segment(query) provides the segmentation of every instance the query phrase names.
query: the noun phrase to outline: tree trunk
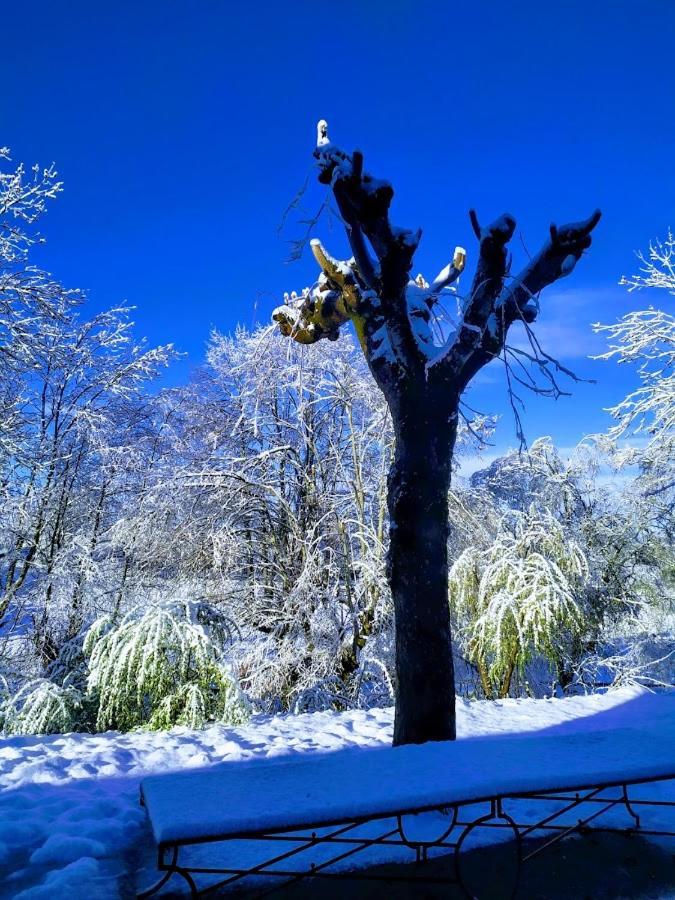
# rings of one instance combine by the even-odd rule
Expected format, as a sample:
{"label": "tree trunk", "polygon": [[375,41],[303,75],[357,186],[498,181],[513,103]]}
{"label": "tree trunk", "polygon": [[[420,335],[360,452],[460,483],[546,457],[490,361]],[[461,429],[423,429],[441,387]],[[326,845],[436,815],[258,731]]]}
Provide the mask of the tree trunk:
{"label": "tree trunk", "polygon": [[395,610],[396,636],[396,670],[397,682],[394,745],[430,741],[455,739],[455,692],[448,594],[448,494],[457,424],[456,404],[449,407],[447,395],[438,403],[426,396],[392,410],[396,435],[396,451],[389,477],[388,503],[390,516],[389,579]]}

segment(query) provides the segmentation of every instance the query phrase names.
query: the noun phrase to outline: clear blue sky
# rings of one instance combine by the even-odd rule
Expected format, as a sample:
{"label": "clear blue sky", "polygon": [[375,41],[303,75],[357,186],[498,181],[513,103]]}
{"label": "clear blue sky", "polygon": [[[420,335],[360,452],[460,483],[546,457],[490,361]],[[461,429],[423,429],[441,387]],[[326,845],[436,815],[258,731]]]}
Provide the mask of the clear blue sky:
{"label": "clear blue sky", "polygon": [[[465,213],[473,205],[483,221],[506,210],[516,216],[524,244],[532,251],[545,239],[549,222],[581,218],[599,205],[604,213],[592,250],[569,280],[543,298],[540,330],[549,350],[599,384],[574,388],[575,398],[553,402],[528,399],[527,437],[550,432],[564,445],[608,424],[601,408],[621,398],[632,377],[612,364],[586,361],[585,354],[603,346],[590,332],[591,321],[611,321],[637,303],[659,302],[659,296],[629,298],[615,282],[634,267],[633,251],[675,224],[675,4],[670,0],[620,2],[399,2],[282,3],[176,2],[36,2],[24,9],[13,3],[2,12],[3,50],[0,59],[0,143],[13,147],[14,160],[56,162],[67,187],[42,224],[49,242],[38,259],[67,284],[87,288],[93,308],[125,301],[137,306],[138,331],[154,343],[173,341],[190,356],[170,377],[184,380],[189,365],[198,363],[211,325],[227,331],[240,322],[265,321],[284,289],[302,289],[316,274],[310,258],[288,266],[288,241],[303,230],[291,221],[281,238],[276,232],[283,210],[311,171],[316,120],[326,117],[333,141],[364,150],[367,168],[395,184],[394,222],[425,229],[415,268],[430,277],[446,263],[455,244],[467,246],[471,271],[476,245]],[[501,373],[487,370],[471,399],[482,410],[506,413],[498,443],[513,442]],[[342,234],[318,231],[336,255],[346,250]],[[306,204],[317,208],[323,189],[312,178]],[[513,240],[516,264],[524,258],[519,240]]]}

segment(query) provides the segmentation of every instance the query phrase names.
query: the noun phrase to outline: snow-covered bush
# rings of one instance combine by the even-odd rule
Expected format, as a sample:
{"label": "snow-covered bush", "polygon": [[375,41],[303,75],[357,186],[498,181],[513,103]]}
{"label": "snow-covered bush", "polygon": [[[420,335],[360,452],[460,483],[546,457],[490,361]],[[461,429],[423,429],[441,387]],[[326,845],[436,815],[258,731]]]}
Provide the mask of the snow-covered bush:
{"label": "snow-covered bush", "polygon": [[222,651],[204,624],[203,605],[188,601],[154,602],[149,608],[132,611],[116,626],[107,619],[98,620],[92,627],[85,642],[85,651],[89,657],[88,687],[98,698],[97,729],[113,728],[128,730],[141,725],[162,730],[178,724],[196,728],[213,721],[239,725],[248,718],[248,707],[223,656]]}
{"label": "snow-covered bush", "polygon": [[582,659],[575,673],[575,688],[579,691],[590,693],[603,686],[620,687],[626,685],[641,685],[656,689],[675,686],[675,632],[672,627],[662,634],[636,634],[598,645],[596,652],[589,654]]}
{"label": "snow-covered bush", "polygon": [[0,725],[5,733],[19,735],[64,733],[79,730],[79,717],[83,707],[84,698],[76,688],[67,684],[59,685],[47,679],[42,678],[24,684],[15,695],[6,699],[0,707]]}
{"label": "snow-covered bush", "polygon": [[577,543],[566,536],[560,524],[551,516],[531,510],[525,515],[515,515],[512,526],[505,520],[495,540],[487,549],[467,548],[451,567],[449,581],[451,608],[460,625],[460,634],[465,655],[478,669],[485,697],[507,697],[515,673],[524,671],[526,665],[536,654],[555,661],[561,634],[580,633],[584,625],[582,609],[575,596],[589,574],[586,557]]}
{"label": "snow-covered bush", "polygon": [[[580,546],[588,562],[589,575],[574,595],[584,614],[584,633],[560,633],[552,672],[540,665],[527,671],[528,686],[540,693],[554,685],[564,691],[594,688],[586,676],[597,669],[596,664],[586,665],[585,660],[605,655],[605,649],[623,637],[658,633],[663,627],[656,622],[673,612],[675,508],[666,493],[645,492],[642,478],[622,473],[626,451],[605,437],[595,435],[563,455],[549,438],[540,438],[524,453],[510,452],[472,476],[467,506],[480,509],[480,520],[464,538],[464,547],[473,542],[484,549],[495,539],[499,529],[494,524],[494,511],[490,512],[489,500],[506,517],[513,511],[525,514],[532,505],[540,515],[553,515],[568,538]],[[580,672],[586,673],[581,684]]]}

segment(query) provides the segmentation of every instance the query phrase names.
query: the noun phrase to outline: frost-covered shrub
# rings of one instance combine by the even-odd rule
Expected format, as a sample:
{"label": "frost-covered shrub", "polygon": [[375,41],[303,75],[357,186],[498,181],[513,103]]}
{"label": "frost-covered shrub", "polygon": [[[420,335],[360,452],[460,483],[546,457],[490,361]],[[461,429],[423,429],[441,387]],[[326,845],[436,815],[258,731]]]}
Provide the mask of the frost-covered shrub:
{"label": "frost-covered shrub", "polygon": [[[610,349],[598,358],[615,360],[620,363],[636,364],[640,385],[609,411],[617,423],[608,433],[614,439],[635,435],[639,441],[629,441],[624,453],[624,465],[640,465],[641,473],[638,483],[648,495],[666,494],[675,488],[675,315],[668,309],[656,309],[651,306],[647,309],[632,311],[613,324],[595,326],[595,330],[607,333]],[[656,288],[675,296],[675,236],[669,231],[665,240],[650,242],[648,255],[637,254],[642,264],[637,275],[622,278],[620,283],[627,286],[629,292]]]}
{"label": "frost-covered shrub", "polygon": [[395,697],[395,691],[390,672],[393,667],[376,658],[365,659],[356,675],[354,691],[356,700],[355,706],[362,709],[393,705]]}
{"label": "frost-covered shrub", "polygon": [[60,685],[46,679],[42,678],[27,683],[13,696],[5,700],[0,709],[0,722],[5,733],[18,735],[63,733],[78,730],[79,718],[83,705],[83,696],[76,688],[68,684]]}
{"label": "frost-covered shrub", "polygon": [[98,697],[97,729],[111,728],[126,730],[141,726],[163,729],[179,724],[195,728],[202,727],[212,720],[237,725],[248,719],[248,708],[223,657],[221,649],[203,623],[204,605],[185,601],[154,603],[145,610],[131,612],[115,627],[106,619],[100,619],[91,627],[85,642],[85,652],[89,657],[88,689]]}
{"label": "frost-covered shrub", "polygon": [[460,633],[466,658],[477,667],[483,691],[487,697],[508,696],[514,673],[523,672],[528,662],[538,655],[555,661],[562,636],[581,633],[584,622],[582,606],[577,602],[576,594],[589,575],[586,558],[580,546],[566,535],[561,525],[551,516],[530,509],[527,515],[516,515],[513,528],[504,523],[494,542],[487,549],[467,548],[451,567],[449,582],[451,607],[460,624]]}
{"label": "frost-covered shrub", "polygon": [[394,687],[387,666],[380,660],[372,658],[364,660],[358,670],[345,680],[332,676],[317,684],[298,693],[291,710],[296,714],[333,710],[341,711],[347,709],[370,709],[374,707],[391,706],[394,702]]}
{"label": "frost-covered shrub", "polygon": [[657,690],[664,687],[671,688],[675,685],[675,632],[671,629],[663,634],[654,634],[631,635],[629,640],[623,639],[608,641],[598,646],[596,652],[588,655],[582,660],[575,672],[574,686],[575,690],[590,693],[601,687],[620,687],[626,685],[643,685]]}
{"label": "frost-covered shrub", "polygon": [[582,634],[559,632],[555,659],[538,658],[526,671],[527,689],[538,695],[556,689],[574,692],[582,670],[585,688],[588,673],[595,670],[594,657],[603,658],[606,644],[631,636],[668,630],[668,626],[655,621],[675,609],[673,569],[673,542],[675,507],[667,493],[649,494],[636,470],[616,479],[616,475],[632,456],[632,450],[618,446],[615,441],[596,436],[585,440],[568,454],[561,454],[549,437],[535,440],[527,453],[511,452],[471,477],[472,491],[468,507],[473,513],[478,506],[481,521],[470,529],[459,551],[475,543],[486,549],[499,534],[499,519],[484,513],[486,497],[506,516],[517,512],[525,516],[533,504],[540,514],[554,515],[567,537],[581,547],[591,573],[575,593],[576,602],[583,609],[584,627]]}

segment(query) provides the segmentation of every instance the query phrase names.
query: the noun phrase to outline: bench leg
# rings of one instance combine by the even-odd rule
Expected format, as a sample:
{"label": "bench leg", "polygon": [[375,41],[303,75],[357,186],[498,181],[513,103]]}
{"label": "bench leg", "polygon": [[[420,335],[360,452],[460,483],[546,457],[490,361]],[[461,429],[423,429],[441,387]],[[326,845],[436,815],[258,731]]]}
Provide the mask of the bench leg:
{"label": "bench leg", "polygon": [[188,884],[190,891],[191,897],[195,898],[199,896],[199,893],[196,885],[189,871],[181,867],[177,866],[174,870],[177,874],[184,878],[184,879]]}
{"label": "bench leg", "polygon": [[636,813],[631,805],[628,795],[627,785],[625,783],[622,787],[622,799],[627,812],[631,815],[635,822],[635,828],[638,829],[640,828],[640,817]]}
{"label": "bench leg", "polygon": [[190,888],[191,896],[196,897],[198,893],[195,883],[189,871],[178,865],[178,860],[179,846],[173,846],[171,861],[168,864],[164,862],[164,851],[160,849],[158,855],[158,869],[164,873],[158,881],[145,890],[136,895],[136,900],[145,900],[158,892],[169,880],[174,874],[178,874],[186,880]]}
{"label": "bench leg", "polygon": [[516,897],[519,888],[523,858],[521,835],[515,822],[509,814],[504,811],[501,798],[496,798],[490,801],[490,812],[482,816],[465,826],[455,846],[454,858],[455,874],[456,880],[460,888],[468,900],[476,900],[475,896],[469,889],[463,876],[462,869],[462,858],[461,853],[464,843],[472,832],[483,824],[496,819],[504,820],[504,827],[510,827],[514,834],[516,846],[516,868],[513,889],[509,895],[503,895],[511,900]]}

